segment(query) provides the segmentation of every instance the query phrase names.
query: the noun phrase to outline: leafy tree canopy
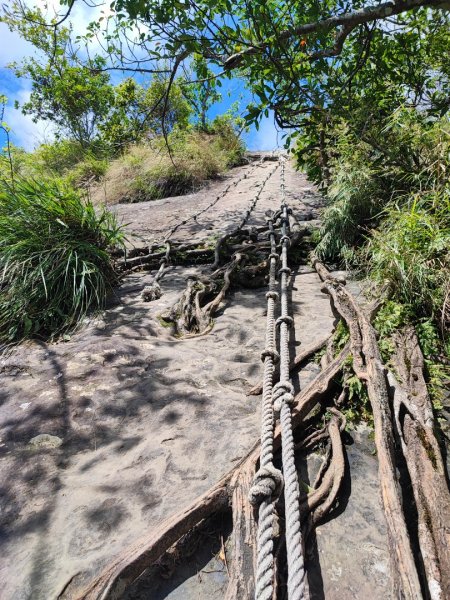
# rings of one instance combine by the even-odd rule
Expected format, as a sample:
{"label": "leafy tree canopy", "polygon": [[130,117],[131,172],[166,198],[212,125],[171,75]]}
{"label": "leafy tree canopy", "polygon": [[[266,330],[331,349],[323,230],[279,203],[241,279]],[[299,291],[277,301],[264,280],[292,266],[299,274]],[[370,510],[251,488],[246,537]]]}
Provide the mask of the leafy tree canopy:
{"label": "leafy tree canopy", "polygon": [[[7,13],[1,18],[12,30],[16,30],[23,38],[33,44],[37,51],[36,55],[21,62],[10,65],[17,77],[25,77],[31,80],[32,88],[30,99],[22,105],[22,113],[33,115],[33,120],[49,120],[57,125],[59,132],[69,135],[84,145],[88,144],[95,134],[99,124],[106,119],[113,97],[113,89],[110,83],[109,76],[104,70],[106,63],[105,59],[98,56],[88,60],[82,66],[78,59],[77,52],[71,44],[70,29],[62,26],[56,30],[43,25],[43,13],[38,9],[27,9],[27,18],[18,19]],[[16,11],[20,5],[15,5]]]}
{"label": "leafy tree canopy", "polygon": [[[204,60],[215,73],[209,80],[216,78],[220,70],[225,77],[237,70],[245,76],[257,102],[248,109],[247,120],[256,124],[272,108],[280,127],[308,126],[312,114],[315,121],[331,109],[349,111],[362,99],[387,108],[399,99],[417,104],[428,104],[433,110],[444,111],[448,108],[449,42],[449,17],[442,0],[390,0],[375,5],[358,0],[351,2],[339,0],[293,2],[286,0],[256,0],[250,3],[245,0],[116,0],[112,3],[113,15],[109,20],[106,36],[112,68],[131,68],[145,72],[160,71],[161,58],[166,62],[168,75],[173,80],[181,65],[188,61]],[[102,31],[102,23],[91,23],[85,40],[91,39]],[[133,53],[124,51],[124,39],[133,41]],[[73,0],[64,0],[71,10]]]}

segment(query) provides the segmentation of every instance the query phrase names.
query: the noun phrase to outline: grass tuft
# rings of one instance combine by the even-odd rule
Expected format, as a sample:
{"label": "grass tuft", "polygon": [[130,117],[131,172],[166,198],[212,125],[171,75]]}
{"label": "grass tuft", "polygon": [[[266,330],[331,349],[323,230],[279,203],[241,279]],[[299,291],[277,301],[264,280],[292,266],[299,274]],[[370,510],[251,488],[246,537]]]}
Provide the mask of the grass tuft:
{"label": "grass tuft", "polygon": [[93,192],[92,198],[95,203],[100,202],[111,204],[152,200],[189,193],[197,189],[209,179],[214,179],[231,167],[241,163],[244,150],[242,144],[235,134],[230,132],[227,138],[224,134],[204,133],[190,130],[173,132],[169,137],[170,155],[163,138],[156,138],[144,144],[138,144],[130,147],[124,155],[113,160],[107,168],[104,179]]}
{"label": "grass tuft", "polygon": [[91,203],[83,201],[79,194],[54,183],[20,179],[12,183],[0,182],[0,341],[5,344],[17,342],[28,337],[37,336],[48,339],[74,328],[87,313],[101,309],[111,288],[117,281],[117,276],[107,248],[123,245],[123,234],[113,215],[105,210],[95,210]]}

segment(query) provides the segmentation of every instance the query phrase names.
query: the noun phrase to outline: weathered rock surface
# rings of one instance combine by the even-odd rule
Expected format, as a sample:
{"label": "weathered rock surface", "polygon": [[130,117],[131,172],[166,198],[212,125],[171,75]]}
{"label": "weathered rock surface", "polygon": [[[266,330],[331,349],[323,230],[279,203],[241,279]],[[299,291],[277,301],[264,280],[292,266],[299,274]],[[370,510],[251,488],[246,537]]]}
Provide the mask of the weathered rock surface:
{"label": "weathered rock surface", "polygon": [[[94,571],[146,530],[179,510],[212,485],[259,437],[259,399],[244,394],[262,376],[260,353],[264,346],[265,318],[265,289],[234,291],[219,314],[212,332],[202,338],[175,340],[157,317],[177,299],[188,274],[202,269],[171,268],[160,283],[164,295],[148,304],[140,294],[151,281],[151,274],[138,273],[127,277],[104,316],[86,324],[67,341],[55,344],[27,343],[0,361],[1,486],[0,541],[1,598],[8,600],[47,600],[56,598],[69,580],[79,572]],[[347,485],[344,503],[330,520],[316,531],[316,548],[310,558],[310,581],[314,598],[388,598],[387,550],[377,485],[376,460],[366,434],[357,434],[347,452],[353,479]],[[207,231],[214,236],[236,226],[263,176],[275,165],[265,162],[260,167],[242,167],[198,194],[136,205],[118,206],[118,211],[139,243],[160,239],[168,228],[207,205],[233,178],[250,173],[209,211],[179,229],[173,239],[201,239]],[[226,578],[222,560],[213,556],[221,550],[213,545],[185,562],[169,581],[136,588],[130,598],[221,598]],[[291,355],[301,343],[308,344],[332,328],[333,320],[327,297],[321,293],[319,278],[308,269],[300,269],[292,278],[292,302],[296,323]],[[307,180],[289,168],[287,174],[288,201],[302,219],[318,217],[318,199]],[[277,173],[269,180],[249,224],[262,224],[265,210],[279,206]],[[294,385],[303,387],[318,368],[314,364],[302,370]]]}

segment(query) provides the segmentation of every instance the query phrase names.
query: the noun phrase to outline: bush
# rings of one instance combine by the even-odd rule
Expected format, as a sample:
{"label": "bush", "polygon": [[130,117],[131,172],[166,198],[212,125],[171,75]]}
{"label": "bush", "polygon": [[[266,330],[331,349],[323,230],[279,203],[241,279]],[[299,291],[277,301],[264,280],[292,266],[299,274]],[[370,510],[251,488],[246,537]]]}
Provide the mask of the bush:
{"label": "bush", "polygon": [[89,187],[92,183],[97,182],[104,176],[107,170],[108,164],[107,160],[103,159],[97,159],[92,156],[88,156],[86,159],[80,162],[73,168],[69,171],[65,178],[65,179],[72,187],[81,188]]}
{"label": "bush", "polygon": [[388,207],[379,229],[374,231],[365,251],[368,269],[372,278],[379,283],[388,282],[393,299],[410,307],[416,318],[430,318],[438,324],[444,333],[450,319],[450,196],[448,192],[443,191],[430,194],[413,196],[407,205]]}
{"label": "bush", "polygon": [[63,175],[72,169],[75,165],[84,160],[86,154],[86,150],[77,140],[64,139],[57,140],[52,143],[43,144],[39,146],[33,154],[37,162],[47,169],[55,174]]}
{"label": "bush", "polygon": [[379,120],[369,128],[362,141],[345,123],[337,122],[330,133],[333,144],[329,154],[328,207],[323,214],[322,239],[317,250],[323,259],[346,263],[355,258],[354,250],[366,242],[370,235],[370,230],[379,226],[383,216],[383,211],[395,206],[400,209],[404,205],[411,205],[412,198],[435,192],[443,187],[448,179],[447,171],[450,154],[450,123],[448,117],[429,119],[418,111],[401,107],[383,120]]}
{"label": "bush", "polygon": [[375,223],[384,204],[384,198],[379,180],[374,176],[374,171],[362,161],[355,161],[352,165],[349,161],[341,160],[335,168],[333,182],[328,191],[327,207],[323,215],[322,225],[320,229],[320,241],[316,248],[317,255],[324,260],[342,262],[346,267],[355,262],[354,249],[363,242],[369,230]]}
{"label": "bush", "polygon": [[169,135],[170,156],[165,141],[161,138],[155,138],[147,143],[131,146],[125,154],[110,163],[101,186],[92,193],[93,200],[97,202],[105,201],[109,204],[115,204],[119,202],[136,202],[161,198],[188,193],[198,188],[207,180],[217,177],[230,167],[240,163],[244,152],[243,146],[234,131],[227,128],[226,133],[206,133],[193,130],[182,131],[177,129]]}
{"label": "bush", "polygon": [[107,248],[123,244],[123,235],[113,215],[104,210],[96,211],[91,203],[83,201],[77,193],[52,183],[21,179],[11,184],[0,181],[0,338],[3,343],[12,343],[31,336],[50,338],[75,327],[88,312],[103,308],[108,292],[118,279]]}

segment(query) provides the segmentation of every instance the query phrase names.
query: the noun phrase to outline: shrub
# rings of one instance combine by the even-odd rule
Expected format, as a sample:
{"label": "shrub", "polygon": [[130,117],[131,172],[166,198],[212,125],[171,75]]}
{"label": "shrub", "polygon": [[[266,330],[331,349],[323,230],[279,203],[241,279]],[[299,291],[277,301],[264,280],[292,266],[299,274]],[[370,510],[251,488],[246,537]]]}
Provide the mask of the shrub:
{"label": "shrub", "polygon": [[450,155],[450,123],[448,117],[431,120],[419,112],[401,107],[388,117],[372,126],[363,141],[350,131],[348,126],[341,124],[333,130],[333,148],[330,163],[331,180],[328,190],[328,208],[324,211],[320,242],[317,251],[322,258],[348,264],[355,260],[355,250],[367,241],[370,236],[370,230],[379,226],[382,220],[384,226],[390,221],[382,217],[389,213],[390,218],[395,218],[399,228],[402,224],[399,214],[403,206],[411,206],[415,199],[425,198],[427,194],[441,194],[448,180],[448,162]]}
{"label": "shrub", "polygon": [[164,138],[155,138],[147,143],[131,146],[125,154],[110,163],[101,186],[93,192],[93,200],[97,202],[105,201],[109,204],[115,204],[119,202],[136,202],[161,198],[188,193],[200,187],[206,180],[217,177],[228,168],[240,163],[243,153],[243,147],[235,132],[227,128],[227,133],[207,133],[190,130],[184,131],[176,129],[169,135],[170,156]]}
{"label": "shrub", "polygon": [[63,175],[84,159],[86,154],[86,150],[78,141],[69,139],[64,139],[40,145],[33,154],[37,162],[42,164],[43,167],[56,174]]}
{"label": "shrub", "polygon": [[443,191],[428,194],[413,196],[407,205],[388,207],[379,229],[373,232],[371,239],[365,250],[367,266],[372,278],[379,283],[388,282],[393,299],[410,307],[416,318],[430,318],[440,325],[443,332],[450,321],[450,253],[450,193]]}
{"label": "shrub", "polygon": [[0,181],[0,338],[3,343],[12,343],[31,336],[49,338],[75,327],[88,311],[95,311],[103,307],[108,293],[118,279],[107,248],[123,244],[123,235],[113,215],[104,210],[95,211],[91,203],[83,201],[79,194],[69,189],[63,189],[55,183],[21,179],[11,184]]}
{"label": "shrub", "polygon": [[79,188],[87,187],[93,183],[99,181],[105,174],[107,170],[108,164],[107,160],[97,159],[92,156],[88,156],[86,159],[80,162],[73,168],[69,171],[65,178],[70,185]]}

